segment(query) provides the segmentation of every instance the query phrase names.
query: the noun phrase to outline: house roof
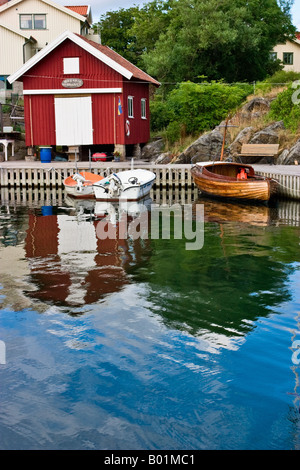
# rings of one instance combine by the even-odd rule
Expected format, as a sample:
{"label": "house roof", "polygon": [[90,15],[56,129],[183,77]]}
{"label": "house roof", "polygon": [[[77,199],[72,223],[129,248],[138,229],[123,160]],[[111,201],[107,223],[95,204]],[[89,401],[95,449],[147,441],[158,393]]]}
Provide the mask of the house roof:
{"label": "house roof", "polygon": [[[85,16],[83,16],[74,11],[63,6],[59,5],[51,0],[40,0],[40,1],[49,5],[83,22],[87,21],[86,20]],[[8,1],[0,0],[0,13],[7,10],[8,9],[16,6],[24,0],[12,0]]]}
{"label": "house roof", "polygon": [[67,5],[64,7],[86,18],[87,22],[91,25],[93,22],[91,9],[90,5],[81,5],[67,6]]}
{"label": "house roof", "polygon": [[[91,6],[87,5],[69,6],[65,5],[65,8],[67,8],[83,16],[87,17],[89,13],[90,9],[90,7]],[[0,1],[1,3],[1,0]]]}
{"label": "house roof", "polygon": [[53,41],[46,46],[24,64],[13,74],[8,77],[8,81],[12,83],[17,80],[64,41],[68,38],[70,40],[113,69],[129,80],[133,78],[159,86],[160,83],[135,66],[111,49],[109,47],[98,44],[78,34],[73,33],[69,31],[65,31]]}

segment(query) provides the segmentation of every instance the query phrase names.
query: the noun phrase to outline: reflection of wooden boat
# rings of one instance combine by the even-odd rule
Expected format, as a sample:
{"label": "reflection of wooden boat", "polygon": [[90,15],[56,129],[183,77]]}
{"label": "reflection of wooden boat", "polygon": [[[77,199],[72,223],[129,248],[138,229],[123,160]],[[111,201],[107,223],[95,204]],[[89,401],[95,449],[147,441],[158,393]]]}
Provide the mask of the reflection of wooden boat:
{"label": "reflection of wooden boat", "polygon": [[98,175],[90,172],[82,171],[82,172],[74,174],[64,179],[64,183],[65,189],[68,195],[74,197],[79,198],[90,197],[94,197],[94,193],[93,184],[103,179],[103,176]]}
{"label": "reflection of wooden boat", "polygon": [[[245,200],[268,201],[276,194],[278,185],[276,180],[255,174],[253,167],[245,164],[224,162],[215,162],[217,163],[197,164],[191,170],[194,181],[197,186],[204,195],[208,195],[216,197],[229,198]],[[241,169],[246,174],[245,179],[239,179],[239,173]]]}
{"label": "reflection of wooden boat", "polygon": [[154,183],[156,177],[155,173],[148,170],[140,169],[134,169],[123,171],[117,173],[113,173],[105,179],[97,182],[93,185],[95,196],[97,200],[108,200],[112,201],[125,200],[131,201],[138,200],[148,195]]}
{"label": "reflection of wooden boat", "polygon": [[277,219],[277,211],[275,208],[271,209],[268,205],[262,204],[254,204],[233,202],[211,199],[207,197],[198,199],[197,204],[201,203],[205,204],[205,213],[204,218],[205,222],[215,222],[220,224],[230,222],[238,222],[239,224],[243,224],[255,226],[267,226]]}

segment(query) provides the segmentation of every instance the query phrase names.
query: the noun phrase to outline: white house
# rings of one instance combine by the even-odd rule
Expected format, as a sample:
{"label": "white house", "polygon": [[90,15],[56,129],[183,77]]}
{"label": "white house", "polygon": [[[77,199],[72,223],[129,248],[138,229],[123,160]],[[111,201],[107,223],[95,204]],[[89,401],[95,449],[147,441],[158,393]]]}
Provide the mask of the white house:
{"label": "white house", "polygon": [[[13,88],[6,79],[10,75],[20,68],[27,60],[66,30],[70,30],[95,41],[95,37],[91,28],[92,20],[91,10],[89,6],[85,5],[65,7],[57,4],[51,0],[0,0],[0,92],[5,93],[7,89]],[[22,84],[14,83],[14,89],[17,93]]]}
{"label": "white house", "polygon": [[283,44],[278,44],[273,50],[272,55],[274,59],[279,59],[282,63],[284,67],[282,68],[286,71],[291,71],[300,72],[300,33],[296,33],[296,36],[294,40],[288,40]]}

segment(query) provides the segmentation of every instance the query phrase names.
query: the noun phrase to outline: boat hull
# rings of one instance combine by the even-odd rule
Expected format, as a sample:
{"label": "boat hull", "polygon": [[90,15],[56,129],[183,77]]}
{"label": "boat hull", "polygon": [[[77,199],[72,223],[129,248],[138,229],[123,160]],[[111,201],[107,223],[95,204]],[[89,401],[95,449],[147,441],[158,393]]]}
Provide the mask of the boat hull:
{"label": "boat hull", "polygon": [[[149,195],[155,180],[155,174],[147,170],[133,170],[129,171],[124,171],[117,174],[117,176],[120,180],[119,192],[115,193],[110,191],[109,186],[105,184],[105,180],[101,181],[100,184],[94,184],[93,187],[96,200],[105,201],[110,201],[114,202],[122,200],[131,201],[139,200]],[[131,183],[131,178],[136,179],[138,183]]]}
{"label": "boat hull", "polygon": [[75,187],[71,187],[65,186],[65,192],[66,192],[68,196],[76,198],[89,198],[94,197],[94,191],[92,186],[88,186],[81,188],[77,186]]}
{"label": "boat hull", "polygon": [[[248,166],[246,167],[252,170],[250,173],[250,177],[245,180],[239,180],[235,177],[220,175],[214,173],[210,171],[212,164],[207,167],[193,167],[192,172],[193,180],[200,191],[205,195],[227,199],[246,200],[267,202],[276,195],[278,184],[274,179],[261,177],[254,174],[252,167]],[[234,163],[228,163],[227,165],[235,165],[234,169],[242,166]]]}

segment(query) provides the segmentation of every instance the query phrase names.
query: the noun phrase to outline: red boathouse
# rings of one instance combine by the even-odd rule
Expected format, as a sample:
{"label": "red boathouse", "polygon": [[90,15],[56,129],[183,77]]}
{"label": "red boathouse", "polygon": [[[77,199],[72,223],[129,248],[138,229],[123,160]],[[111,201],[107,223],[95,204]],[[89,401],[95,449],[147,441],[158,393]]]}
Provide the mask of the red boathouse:
{"label": "red boathouse", "polygon": [[8,78],[11,83],[17,80],[23,82],[26,147],[43,146],[55,146],[76,147],[94,152],[104,150],[106,146],[111,146],[113,150],[119,151],[124,158],[128,147],[148,142],[150,136],[149,107],[149,85],[160,86],[157,81],[106,46],[96,43],[77,34],[66,31],[29,60],[17,71]]}

